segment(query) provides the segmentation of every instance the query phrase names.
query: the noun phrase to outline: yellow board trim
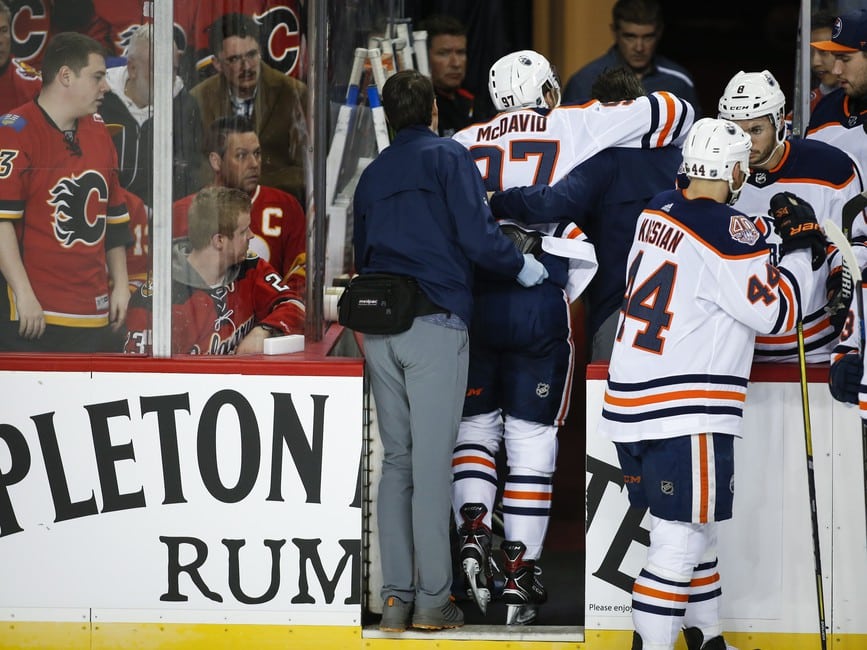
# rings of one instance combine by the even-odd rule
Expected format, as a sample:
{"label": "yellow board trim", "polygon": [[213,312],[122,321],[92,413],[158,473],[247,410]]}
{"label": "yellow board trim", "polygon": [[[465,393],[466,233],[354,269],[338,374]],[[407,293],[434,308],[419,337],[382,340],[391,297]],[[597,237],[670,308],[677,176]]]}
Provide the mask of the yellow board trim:
{"label": "yellow board trim", "polygon": [[[433,632],[429,639],[363,638],[361,628],[341,626],[308,626],[144,623],[18,622],[0,622],[0,650],[117,650],[232,650],[252,648],[264,650],[425,650],[433,647],[439,650],[532,650],[622,650],[631,647],[632,631],[585,630],[585,642],[515,641],[490,641],[442,638]],[[819,634],[757,633],[725,632],[726,641],[742,650],[815,650],[819,645]],[[867,634],[828,635],[828,648],[835,650],[862,650],[867,647]],[[686,650],[682,637],[674,650]]]}

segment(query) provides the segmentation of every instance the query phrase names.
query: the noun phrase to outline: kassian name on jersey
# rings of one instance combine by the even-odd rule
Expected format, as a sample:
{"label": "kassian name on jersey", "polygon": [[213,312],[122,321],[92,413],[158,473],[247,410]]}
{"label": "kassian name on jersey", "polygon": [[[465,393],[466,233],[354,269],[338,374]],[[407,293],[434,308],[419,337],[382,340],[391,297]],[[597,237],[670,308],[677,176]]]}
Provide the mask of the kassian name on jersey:
{"label": "kassian name on jersey", "polygon": [[670,252],[675,252],[681,241],[684,235],[682,231],[668,224],[649,218],[644,218],[641,223],[637,240],[651,244]]}
{"label": "kassian name on jersey", "polygon": [[494,140],[508,133],[515,132],[544,132],[547,128],[547,118],[543,115],[535,113],[525,112],[517,113],[503,116],[487,125],[479,127],[477,134],[477,141]]}

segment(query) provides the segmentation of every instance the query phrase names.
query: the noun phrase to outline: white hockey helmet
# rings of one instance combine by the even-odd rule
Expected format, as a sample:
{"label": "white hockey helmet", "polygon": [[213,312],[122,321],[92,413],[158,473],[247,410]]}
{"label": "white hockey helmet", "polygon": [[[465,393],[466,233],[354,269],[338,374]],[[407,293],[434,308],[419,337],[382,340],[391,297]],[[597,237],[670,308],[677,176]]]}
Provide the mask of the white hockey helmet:
{"label": "white hockey helmet", "polygon": [[[544,56],[532,50],[523,50],[508,54],[496,61],[491,67],[489,73],[489,94],[496,109],[500,111],[511,111],[523,108],[554,108],[560,104],[560,85],[552,66]],[[548,104],[545,95],[549,91],[554,94],[553,106]]]}
{"label": "white hockey helmet", "polygon": [[[727,181],[730,190],[729,205],[734,205],[749,174],[749,156],[751,148],[751,139],[738,125],[725,119],[703,118],[694,123],[688,134],[682,150],[683,160],[680,172],[692,178]],[[736,163],[740,163],[740,169],[747,177],[736,190],[733,185],[733,171]]]}
{"label": "white hockey helmet", "polygon": [[777,146],[785,140],[786,129],[785,120],[785,96],[773,74],[766,69],[761,72],[738,72],[728,83],[718,103],[719,117],[728,120],[748,120],[769,116],[775,129]]}

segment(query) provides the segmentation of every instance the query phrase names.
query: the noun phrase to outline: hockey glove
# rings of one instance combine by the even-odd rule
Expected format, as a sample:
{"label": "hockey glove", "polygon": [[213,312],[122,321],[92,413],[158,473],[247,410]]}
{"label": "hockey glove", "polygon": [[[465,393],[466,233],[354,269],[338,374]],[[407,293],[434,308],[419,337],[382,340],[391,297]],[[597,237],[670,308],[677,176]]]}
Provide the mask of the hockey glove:
{"label": "hockey glove", "polygon": [[523,287],[531,287],[542,283],[548,276],[548,272],[544,265],[531,254],[525,252],[524,256],[524,264],[517,276],[517,280]]}
{"label": "hockey glove", "polygon": [[859,404],[859,390],[862,378],[863,366],[862,360],[856,351],[843,356],[831,365],[829,375],[829,388],[834,399],[844,403]]}
{"label": "hockey glove", "polygon": [[827,303],[825,309],[829,315],[831,324],[834,328],[835,335],[839,335],[847,319],[852,299],[852,291],[851,282],[844,284],[843,270],[842,266],[836,266],[829,274],[826,284],[826,289]]}
{"label": "hockey glove", "polygon": [[780,192],[771,197],[769,214],[774,220],[774,226],[775,230],[782,240],[780,251],[782,256],[799,249],[809,249],[812,254],[812,267],[815,271],[825,262],[827,242],[818,224],[812,207],[804,200],[789,192]]}

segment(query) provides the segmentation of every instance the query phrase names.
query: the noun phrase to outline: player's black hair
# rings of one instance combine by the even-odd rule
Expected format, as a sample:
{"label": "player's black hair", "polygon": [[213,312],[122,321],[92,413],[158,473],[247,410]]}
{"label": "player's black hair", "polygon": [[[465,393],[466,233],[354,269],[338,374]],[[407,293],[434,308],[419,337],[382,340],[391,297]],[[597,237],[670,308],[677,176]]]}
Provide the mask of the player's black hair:
{"label": "player's black hair", "polygon": [[661,7],[657,0],[617,0],[613,6],[612,11],[612,21],[615,29],[619,29],[622,22],[626,22],[644,25],[654,25],[658,28],[662,28],[663,24],[663,16]]}
{"label": "player's black hair", "polygon": [[105,57],[105,50],[98,42],[86,35],[74,32],[62,32],[55,35],[49,42],[46,48],[42,63],[42,77],[43,85],[47,86],[52,84],[62,66],[67,66],[77,75],[88,65],[90,55],[95,54]]}
{"label": "player's black hair", "polygon": [[225,153],[228,136],[233,133],[244,133],[255,132],[255,128],[253,123],[247,116],[230,115],[221,117],[213,121],[208,130],[206,146],[206,151],[217,153],[221,158]]}
{"label": "player's black hair", "polygon": [[420,29],[427,30],[427,42],[429,48],[434,36],[442,35],[457,36],[467,36],[467,28],[462,22],[453,16],[445,14],[435,14],[424,19],[420,25]]}
{"label": "player's black hair", "polygon": [[630,69],[621,66],[610,68],[606,68],[594,81],[591,88],[591,97],[601,102],[615,102],[635,99],[646,94],[644,89],[638,77]]}
{"label": "player's black hair", "polygon": [[418,125],[427,126],[431,125],[434,96],[433,86],[430,79],[416,70],[408,69],[396,73],[387,80],[383,88],[382,104],[388,121],[392,129],[396,132],[408,126]]}
{"label": "player's black hair", "polygon": [[239,13],[228,13],[215,20],[208,29],[209,46],[212,54],[219,55],[223,47],[223,42],[226,38],[233,37],[245,38],[252,37],[259,44],[259,31],[258,26],[251,16]]}

